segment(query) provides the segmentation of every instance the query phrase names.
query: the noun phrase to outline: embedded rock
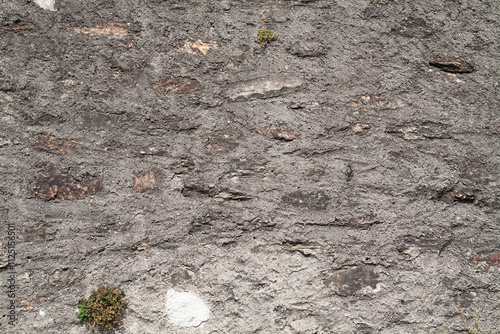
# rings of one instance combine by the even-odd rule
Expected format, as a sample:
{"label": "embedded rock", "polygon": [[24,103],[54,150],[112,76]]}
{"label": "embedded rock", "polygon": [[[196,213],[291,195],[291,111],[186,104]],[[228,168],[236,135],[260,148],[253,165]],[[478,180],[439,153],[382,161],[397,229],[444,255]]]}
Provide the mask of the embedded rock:
{"label": "embedded rock", "polygon": [[55,0],[34,0],[35,3],[40,7],[46,10],[55,11],[56,11],[55,7]]}
{"label": "embedded rock", "polygon": [[285,92],[294,88],[301,86],[305,81],[301,78],[288,75],[279,75],[274,77],[268,78],[255,79],[247,81],[232,84],[221,92],[223,96],[232,100],[241,100],[259,98],[264,98],[275,97],[281,95]]}
{"label": "embedded rock", "polygon": [[166,312],[170,323],[179,327],[196,327],[210,318],[210,311],[208,305],[194,293],[188,292],[181,292],[171,289],[167,291],[166,308]]}

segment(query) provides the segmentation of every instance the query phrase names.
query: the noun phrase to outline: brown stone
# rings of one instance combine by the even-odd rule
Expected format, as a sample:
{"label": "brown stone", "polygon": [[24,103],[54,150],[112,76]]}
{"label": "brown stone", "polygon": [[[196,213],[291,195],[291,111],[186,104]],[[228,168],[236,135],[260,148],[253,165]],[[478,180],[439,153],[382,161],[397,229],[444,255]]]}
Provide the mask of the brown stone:
{"label": "brown stone", "polygon": [[192,54],[197,54],[201,53],[204,55],[206,55],[210,49],[218,49],[218,46],[216,42],[212,41],[205,43],[204,42],[200,40],[194,41],[186,40],[183,47],[179,50]]}
{"label": "brown stone", "polygon": [[123,42],[119,42],[117,45],[126,49],[134,49],[135,47],[135,40],[133,39],[127,39]]}
{"label": "brown stone", "polygon": [[474,202],[476,198],[476,194],[473,190],[467,189],[463,189],[458,191],[457,191],[454,196],[455,196],[455,200],[461,202]]}
{"label": "brown stone", "polygon": [[175,286],[179,285],[182,281],[195,281],[196,277],[195,273],[191,270],[185,269],[186,270],[182,270],[179,274],[178,272],[173,272],[170,274],[171,278],[171,283]]}
{"label": "brown stone", "polygon": [[127,34],[131,24],[129,23],[124,23],[108,22],[106,23],[99,23],[94,26],[89,28],[87,27],[74,27],[74,31],[79,34],[103,35],[110,36],[122,36]]}
{"label": "brown stone", "polygon": [[234,149],[238,146],[238,140],[243,134],[239,131],[232,131],[223,134],[219,134],[212,136],[205,139],[207,153],[213,155],[226,153]]}
{"label": "brown stone", "polygon": [[178,273],[171,273],[171,278],[170,280],[173,285],[176,286],[180,283],[181,277]]}
{"label": "brown stone", "polygon": [[478,269],[483,272],[487,272],[494,266],[500,268],[500,252],[496,252],[483,258],[477,256],[472,259],[476,262],[477,266],[478,264]]}
{"label": "brown stone", "polygon": [[370,129],[370,125],[369,124],[365,124],[357,123],[352,129],[353,132],[357,134],[360,134],[365,133]]}
{"label": "brown stone", "polygon": [[140,244],[142,245],[137,246],[136,250],[139,251],[144,251],[150,248],[150,247],[147,243],[143,242],[143,243]]}
{"label": "brown stone", "polygon": [[90,195],[94,195],[102,190],[102,183],[101,179],[87,175],[80,181],[76,181],[72,175],[62,172],[53,166],[50,166],[43,171],[39,177],[36,184],[36,196],[37,196],[46,200],[51,200],[56,198],[64,200],[82,199]]}
{"label": "brown stone", "polygon": [[20,301],[25,305],[25,311],[29,311],[36,306],[37,302],[33,300],[33,301],[24,300]]}
{"label": "brown stone", "polygon": [[470,73],[475,70],[473,66],[465,61],[457,58],[447,57],[442,58],[437,58],[429,62],[430,65],[438,68],[443,71],[451,73]]}
{"label": "brown stone", "polygon": [[455,202],[462,203],[467,203],[477,205],[483,207],[487,206],[496,207],[497,203],[496,198],[488,198],[483,195],[483,191],[479,189],[461,188],[453,189],[441,195],[439,198],[442,201],[450,204]]}
{"label": "brown stone", "polygon": [[269,128],[263,129],[257,129],[257,132],[271,138],[286,141],[291,141],[299,138],[300,134],[286,127],[282,127],[270,126]]}
{"label": "brown stone", "polygon": [[338,293],[341,295],[353,295],[358,291],[365,287],[370,287],[375,290],[380,282],[380,275],[374,272],[376,266],[370,265],[361,265],[363,266],[352,267],[352,268],[335,271],[332,276],[323,282],[328,286],[334,284],[338,289]]}
{"label": "brown stone", "polygon": [[76,153],[78,144],[76,141],[65,141],[49,135],[42,134],[37,137],[37,146],[41,149],[52,152],[55,152],[63,154]]}
{"label": "brown stone", "polygon": [[161,171],[155,169],[149,172],[140,173],[140,174],[134,176],[135,179],[134,184],[134,190],[139,193],[145,192],[145,191],[149,190],[153,190],[157,181],[157,177],[161,175]]}
{"label": "brown stone", "polygon": [[196,274],[192,271],[187,269],[185,270],[184,271],[184,277],[187,281],[188,280],[194,281],[196,278]]}
{"label": "brown stone", "polygon": [[198,81],[194,79],[186,78],[166,78],[162,79],[158,79],[154,85],[153,84],[153,89],[156,90],[164,91],[165,93],[169,91],[178,94],[188,94],[196,92],[202,88]]}
{"label": "brown stone", "polygon": [[26,30],[30,30],[32,29],[32,25],[28,23],[22,22],[14,24],[0,27],[0,30],[5,31],[19,32],[22,31]]}

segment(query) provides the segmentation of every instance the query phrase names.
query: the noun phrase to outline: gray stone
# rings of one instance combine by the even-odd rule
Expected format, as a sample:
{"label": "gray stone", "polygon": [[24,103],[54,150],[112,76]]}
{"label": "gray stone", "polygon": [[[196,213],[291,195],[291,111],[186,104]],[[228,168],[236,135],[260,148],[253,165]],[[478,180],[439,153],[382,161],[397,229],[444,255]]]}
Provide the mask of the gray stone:
{"label": "gray stone", "polygon": [[255,79],[232,84],[222,91],[223,96],[233,100],[241,100],[257,98],[265,98],[278,96],[289,90],[296,88],[304,84],[304,79],[288,75],[279,75],[267,78]]}

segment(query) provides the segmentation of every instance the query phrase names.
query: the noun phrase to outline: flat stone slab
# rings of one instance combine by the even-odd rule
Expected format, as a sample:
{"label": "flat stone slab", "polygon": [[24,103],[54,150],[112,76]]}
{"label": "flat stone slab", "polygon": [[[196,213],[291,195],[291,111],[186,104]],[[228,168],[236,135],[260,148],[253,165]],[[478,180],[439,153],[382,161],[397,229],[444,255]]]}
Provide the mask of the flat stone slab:
{"label": "flat stone slab", "polygon": [[223,96],[232,100],[241,100],[257,98],[262,98],[275,97],[280,95],[287,91],[300,86],[305,83],[303,79],[289,75],[278,75],[271,78],[262,78],[230,84],[221,94]]}
{"label": "flat stone slab", "polygon": [[359,290],[365,287],[370,287],[375,291],[379,290],[377,286],[380,282],[380,275],[375,272],[375,266],[371,265],[364,265],[335,271],[332,277],[325,280],[325,284],[329,286],[333,283],[338,289],[338,295],[353,295]]}

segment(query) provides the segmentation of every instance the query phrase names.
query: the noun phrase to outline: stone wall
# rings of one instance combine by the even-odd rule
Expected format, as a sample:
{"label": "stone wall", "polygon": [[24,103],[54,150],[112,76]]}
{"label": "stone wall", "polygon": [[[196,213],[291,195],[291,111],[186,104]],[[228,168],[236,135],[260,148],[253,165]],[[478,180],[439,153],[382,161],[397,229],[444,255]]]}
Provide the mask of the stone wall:
{"label": "stone wall", "polygon": [[[474,313],[484,333],[498,333],[500,301],[500,198],[499,1],[493,0],[450,1],[321,0],[283,1],[87,0],[13,0],[0,3],[0,191],[1,243],[0,262],[2,325],[11,333],[85,333],[76,316],[77,301],[102,284],[123,286],[128,304],[120,333],[437,333],[466,333],[456,305],[460,303],[464,319],[472,326]],[[279,36],[264,48],[254,41],[263,27]],[[16,324],[8,325],[10,301],[15,301]]]}

